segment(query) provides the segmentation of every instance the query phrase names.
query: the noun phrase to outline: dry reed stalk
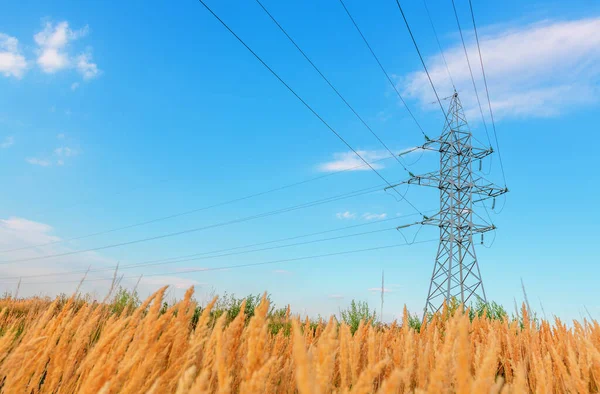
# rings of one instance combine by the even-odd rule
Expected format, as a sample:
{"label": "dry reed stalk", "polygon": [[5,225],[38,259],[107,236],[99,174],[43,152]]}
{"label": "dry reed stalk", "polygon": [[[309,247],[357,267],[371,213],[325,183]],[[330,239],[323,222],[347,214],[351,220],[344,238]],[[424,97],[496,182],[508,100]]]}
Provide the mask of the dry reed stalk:
{"label": "dry reed stalk", "polygon": [[165,295],[164,287],[152,295],[139,307],[126,313],[114,314],[106,304],[85,301],[74,296],[68,299],[0,299],[0,393],[179,393],[369,393],[523,393],[599,392],[600,388],[600,325],[595,321],[573,322],[572,329],[560,320],[533,322],[525,305],[521,311],[522,323],[477,317],[471,321],[462,309],[452,311],[446,306],[442,314],[436,315],[417,332],[409,327],[407,310],[403,313],[402,324],[376,327],[363,321],[353,335],[346,324],[338,324],[333,318],[311,326],[308,320],[291,319],[288,306],[285,322],[292,325],[291,335],[270,333],[269,303],[264,295],[252,318],[247,318],[244,309],[228,324],[225,313],[215,321],[212,311],[216,298],[202,312],[194,330],[190,324],[196,308],[191,288],[182,300],[165,310],[161,310]]}

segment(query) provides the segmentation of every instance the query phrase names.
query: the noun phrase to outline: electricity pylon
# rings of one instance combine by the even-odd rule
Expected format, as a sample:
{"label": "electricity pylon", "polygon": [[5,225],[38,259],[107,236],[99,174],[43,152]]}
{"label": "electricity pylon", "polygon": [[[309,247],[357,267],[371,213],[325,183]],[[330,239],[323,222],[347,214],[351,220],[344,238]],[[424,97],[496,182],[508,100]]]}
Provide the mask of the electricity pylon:
{"label": "electricity pylon", "polygon": [[[474,298],[487,302],[475,249],[474,235],[481,234],[481,243],[483,243],[483,234],[496,228],[493,224],[488,223],[474,211],[474,204],[489,199],[493,199],[509,191],[506,187],[502,188],[494,185],[473,169],[473,163],[479,161],[479,170],[481,170],[481,160],[492,153],[494,148],[473,147],[473,138],[467,123],[462,106],[456,91],[451,98],[442,135],[436,139],[429,139],[421,146],[402,153],[401,155],[417,150],[430,150],[440,152],[440,170],[420,175],[410,174],[412,178],[391,187],[407,184],[438,188],[440,192],[440,211],[429,217],[425,216],[422,221],[397,227],[401,229],[414,225],[433,225],[439,227],[440,235],[439,245],[429,288],[424,314],[439,311],[445,301],[449,302],[453,297],[465,304]],[[475,216],[478,222],[473,222]]]}

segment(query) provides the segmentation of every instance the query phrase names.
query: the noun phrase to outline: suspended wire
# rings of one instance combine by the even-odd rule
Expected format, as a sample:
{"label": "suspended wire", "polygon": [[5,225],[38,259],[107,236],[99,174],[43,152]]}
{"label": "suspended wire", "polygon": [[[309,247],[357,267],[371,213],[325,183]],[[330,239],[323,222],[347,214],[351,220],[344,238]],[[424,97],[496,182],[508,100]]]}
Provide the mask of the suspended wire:
{"label": "suspended wire", "polygon": [[[264,191],[202,207],[161,217],[101,231],[64,239],[43,243],[5,250],[0,251],[0,253],[6,253],[46,246],[60,244],[115,232],[142,226],[171,219],[235,203],[297,186],[329,177],[335,175],[355,170],[367,166],[363,163],[356,166],[336,171],[301,181],[278,187]],[[390,156],[371,161],[373,164],[393,158]]]}
{"label": "suspended wire", "polygon": [[[250,244],[229,248],[220,249],[204,252],[177,256],[175,257],[149,260],[134,264],[113,266],[100,269],[94,269],[90,272],[98,272],[106,270],[122,269],[141,266],[149,264],[165,262],[172,260],[177,260],[219,253],[229,252],[235,250],[244,249],[252,247],[268,245],[269,244],[287,241],[314,236],[361,227],[367,226],[398,219],[417,215],[416,213],[402,216],[348,226],[340,227],[333,229],[289,237],[273,240]],[[13,279],[22,277],[27,278],[31,277],[54,276],[57,274],[51,273],[53,274],[44,274],[23,276],[11,277],[2,277],[1,279]],[[87,272],[85,270],[79,270],[75,271],[69,271],[68,274],[81,273]],[[62,272],[59,274],[67,274],[67,272]]]}
{"label": "suspended wire", "polygon": [[450,70],[440,42],[439,39],[436,29],[427,4],[427,0],[423,0],[423,3],[435,37],[438,47],[450,80],[452,84],[454,90],[456,91],[456,87],[450,72]]}
{"label": "suspended wire", "polygon": [[417,52],[423,67],[425,71],[431,86],[441,110],[448,125],[450,124],[445,110],[444,109],[439,96],[430,75],[425,63],[411,29],[403,10],[399,0],[396,0],[396,3],[405,23],[415,48]]}
{"label": "suspended wire", "polygon": [[491,141],[482,108],[475,81],[467,51],[458,15],[454,0],[451,0],[456,20],[460,35],[462,44],[467,62],[471,78],[476,96],[485,131],[488,141],[491,147]]}
{"label": "suspended wire", "polygon": [[[35,211],[30,215],[45,215],[49,213],[58,212],[69,210],[78,206],[85,205],[90,203],[91,199],[83,197],[85,199],[78,201],[74,202],[68,205],[61,206],[47,209],[39,211]],[[139,185],[131,187],[124,190],[120,190],[114,193],[111,193],[112,195],[117,196],[123,195],[132,192],[152,186],[149,184],[145,184]],[[155,185],[174,181],[174,179],[158,179],[160,180],[153,181],[151,185]]]}
{"label": "suspended wire", "polygon": [[[330,125],[303,99],[256,53],[216,14],[214,12],[203,0],[199,0],[200,3],[240,42],[264,67],[284,85],[306,108],[318,119],[341,141],[363,162],[380,178],[390,186],[391,186],[390,182],[378,171],[361,155]],[[408,200],[404,200],[416,211],[422,214],[418,208]]]}
{"label": "suspended wire", "polygon": [[398,90],[396,86],[393,82],[378,58],[360,29],[349,11],[342,0],[340,2],[345,11],[361,37],[387,79],[401,101],[411,117],[417,125],[423,135],[427,140],[428,138],[423,129],[410,109]]}
{"label": "suspended wire", "polygon": [[[291,262],[328,257],[329,257],[381,250],[395,248],[409,245],[404,243],[405,244],[395,244],[369,248],[338,252],[316,255],[285,259],[274,260],[261,262],[232,265],[216,267],[192,269],[181,271],[182,270],[160,273],[156,273],[144,274],[145,277],[173,275],[185,273],[191,273],[215,271],[225,270],[268,265]],[[22,284],[34,284],[38,285],[43,284],[73,283],[80,282],[79,280],[70,280],[66,281],[28,282],[22,282]],[[86,282],[101,281],[110,281],[114,279],[111,277],[109,278],[98,278],[86,279]],[[431,239],[427,240],[415,242],[417,244],[433,242],[437,242],[439,239]],[[140,275],[134,275],[132,276],[123,276],[123,279],[138,279]]]}
{"label": "suspended wire", "polygon": [[55,254],[46,255],[28,258],[0,261],[0,264],[9,264],[13,263],[40,260],[56,257],[61,257],[95,251],[130,245],[140,243],[177,236],[239,223],[280,214],[340,200],[364,195],[379,191],[386,185],[381,184],[373,187],[365,188],[342,194],[284,208],[279,209],[241,218],[209,225],[145,238],[91,248]]}
{"label": "suspended wire", "polygon": [[[396,226],[388,228],[380,229],[313,240],[292,243],[255,249],[235,251],[241,249],[246,249],[251,247],[265,245],[290,240],[309,237],[336,231],[346,230],[351,228],[375,224],[387,221],[400,219],[396,217],[369,223],[330,230],[281,239],[213,251],[192,254],[162,259],[154,260],[133,264],[108,267],[84,270],[74,270],[41,274],[4,277],[0,277],[0,280],[19,279],[71,275],[92,272],[101,272],[139,268],[153,266],[166,265],[194,261],[204,260],[258,252],[292,247],[349,238],[395,230]],[[406,216],[414,216],[415,214]]]}
{"label": "suspended wire", "polygon": [[408,245],[413,245],[415,242],[417,237],[423,228],[425,226],[421,224],[410,242],[408,240],[401,229],[397,228],[396,228],[397,230]]}
{"label": "suspended wire", "polygon": [[390,149],[365,121],[334,86],[308,56],[299,46],[287,32],[267,9],[259,0],[255,0],[263,10],[288,39],[303,56],[307,61],[336,94],[360,121],[390,154],[394,156],[397,161],[407,173],[411,174],[399,157],[393,153]]}
{"label": "suspended wire", "polygon": [[489,93],[486,75],[485,72],[484,67],[477,30],[475,21],[473,8],[471,0],[469,0],[470,11],[471,13],[474,30],[477,44],[480,62],[488,103],[493,129],[494,136],[498,153],[501,170],[504,183],[506,188],[506,180],[504,168],[500,151],[495,123]]}

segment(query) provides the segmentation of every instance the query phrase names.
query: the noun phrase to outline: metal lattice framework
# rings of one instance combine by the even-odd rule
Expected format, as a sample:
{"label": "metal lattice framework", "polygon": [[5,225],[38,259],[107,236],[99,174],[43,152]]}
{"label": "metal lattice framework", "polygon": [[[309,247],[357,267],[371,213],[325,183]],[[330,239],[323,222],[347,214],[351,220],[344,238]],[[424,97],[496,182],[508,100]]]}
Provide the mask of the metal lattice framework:
{"label": "metal lattice framework", "polygon": [[440,167],[438,171],[420,175],[411,175],[410,179],[393,186],[404,184],[411,184],[438,188],[440,192],[440,211],[429,217],[424,217],[422,221],[397,227],[401,229],[414,225],[433,225],[439,227],[440,235],[439,245],[430,284],[424,313],[439,311],[445,301],[449,301],[454,298],[464,304],[475,298],[487,302],[475,248],[473,237],[495,229],[494,225],[487,222],[474,211],[474,203],[497,197],[507,192],[506,188],[497,187],[473,170],[474,163],[493,153],[492,147],[487,149],[473,146],[473,137],[468,125],[457,92],[451,97],[449,108],[446,116],[447,120],[441,136],[436,139],[429,139],[425,144],[404,153],[420,149],[437,151],[440,155]]}

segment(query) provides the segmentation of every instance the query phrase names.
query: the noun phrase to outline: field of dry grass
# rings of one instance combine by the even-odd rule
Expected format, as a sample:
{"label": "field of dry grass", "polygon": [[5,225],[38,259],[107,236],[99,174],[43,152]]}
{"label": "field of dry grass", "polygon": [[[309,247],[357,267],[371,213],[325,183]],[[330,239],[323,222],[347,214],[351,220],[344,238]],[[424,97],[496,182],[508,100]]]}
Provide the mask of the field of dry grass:
{"label": "field of dry grass", "polygon": [[0,301],[0,390],[4,393],[294,393],[398,393],[409,392],[446,393],[597,392],[600,385],[600,328],[597,322],[574,322],[571,329],[559,321],[530,321],[524,307],[522,322],[471,318],[461,312],[437,315],[417,332],[408,325],[406,311],[404,321],[384,328],[362,323],[353,335],[349,327],[334,320],[312,325],[288,314],[282,323],[291,326],[291,330],[281,330],[275,335],[268,327],[268,300],[264,299],[248,320],[243,312],[228,323],[225,314],[216,319],[211,312],[214,301],[203,309],[200,316],[194,316],[196,306],[190,289],[183,300],[167,308],[162,307],[165,289],[161,289],[138,307],[115,313],[108,304],[82,301],[75,298],[50,300],[34,299],[16,300],[6,297]]}

